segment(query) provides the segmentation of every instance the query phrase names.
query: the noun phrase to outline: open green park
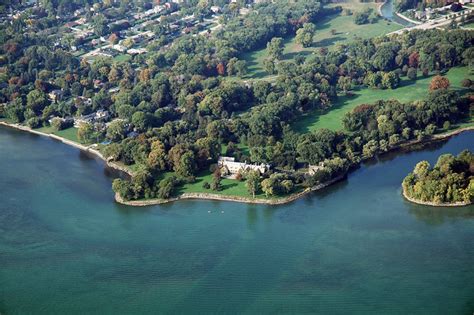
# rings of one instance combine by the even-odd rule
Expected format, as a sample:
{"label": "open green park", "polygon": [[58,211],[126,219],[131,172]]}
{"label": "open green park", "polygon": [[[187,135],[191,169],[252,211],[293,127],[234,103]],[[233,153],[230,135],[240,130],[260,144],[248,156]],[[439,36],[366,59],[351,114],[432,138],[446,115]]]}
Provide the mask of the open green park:
{"label": "open green park", "polygon": [[[402,102],[407,102],[424,99],[427,95],[429,90],[429,85],[433,75],[425,77],[420,77],[415,80],[410,80],[405,77],[402,79],[399,87],[395,89],[379,89],[361,88],[354,91],[353,96],[340,96],[330,109],[324,112],[318,111],[311,112],[305,115],[293,124],[293,130],[300,132],[310,132],[320,128],[327,128],[333,130],[337,130],[342,129],[342,117],[357,106],[363,104],[369,104],[381,100],[396,99]],[[452,89],[461,91],[465,89],[461,87],[461,81],[466,78],[474,79],[474,75],[468,73],[468,67],[457,67],[449,70],[445,75],[450,81]]]}
{"label": "open green park", "polygon": [[[300,44],[296,43],[294,36],[283,39],[285,46],[284,51],[283,60],[292,60],[298,55],[306,56],[312,53],[322,47],[330,48],[338,44],[343,44],[354,40],[358,38],[363,38],[363,39],[380,36],[402,28],[402,26],[392,22],[387,21],[381,18],[375,23],[371,24],[357,25],[353,22],[354,16],[344,16],[339,14],[326,17],[315,25],[317,29],[312,46],[304,48]],[[259,50],[247,53],[242,56],[247,62],[248,72],[247,79],[260,79],[270,76],[264,69],[263,62],[268,55],[266,48]]]}

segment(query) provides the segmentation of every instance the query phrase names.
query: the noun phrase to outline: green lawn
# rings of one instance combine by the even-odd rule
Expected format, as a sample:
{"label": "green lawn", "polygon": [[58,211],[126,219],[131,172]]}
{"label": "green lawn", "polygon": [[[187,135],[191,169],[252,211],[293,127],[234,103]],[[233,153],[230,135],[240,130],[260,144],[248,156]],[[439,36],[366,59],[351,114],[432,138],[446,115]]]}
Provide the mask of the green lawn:
{"label": "green lawn", "polygon": [[113,58],[115,60],[113,61],[119,62],[123,62],[127,61],[131,59],[131,56],[127,54],[121,54],[119,55],[118,55]]}
{"label": "green lawn", "polygon": [[[208,182],[210,184],[212,181],[212,174],[208,171],[203,171],[196,176],[196,180],[194,183],[190,183],[177,187],[176,195],[184,193],[206,193],[229,196],[248,197],[252,197],[250,193],[248,192],[244,181],[240,181],[232,179],[223,178],[221,182],[222,189],[218,191],[214,191],[210,189],[206,189],[202,187],[204,182]],[[278,196],[266,197],[265,194],[260,191],[256,196],[257,198],[262,199],[274,199],[281,198]],[[165,178],[173,175],[173,172],[167,172],[162,176]],[[302,190],[297,188],[296,191]]]}
{"label": "green lawn", "polygon": [[[312,47],[304,48],[295,42],[295,38],[291,37],[284,39],[285,46],[283,60],[290,60],[299,55],[306,56],[322,47],[332,47],[338,44],[342,44],[352,41],[357,38],[369,38],[383,35],[402,28],[400,25],[380,19],[377,23],[361,25],[356,25],[353,21],[353,16],[348,16],[335,15],[324,18],[321,22],[316,23],[317,30]],[[242,58],[247,61],[248,67],[248,74],[246,78],[256,79],[268,77],[268,73],[264,69],[263,62],[267,57],[267,53],[266,49],[261,49],[256,51],[243,54]],[[332,36],[331,31],[336,29],[336,34]]]}
{"label": "green lawn", "polygon": [[462,25],[463,29],[464,28],[474,29],[474,21],[472,21],[470,22]]}
{"label": "green lawn", "polygon": [[46,127],[44,127],[36,129],[35,130],[42,132],[59,136],[72,141],[79,143],[79,141],[77,137],[77,128],[73,127],[66,129],[58,131],[54,130],[55,129],[50,126]]}
{"label": "green lawn", "polygon": [[[248,156],[250,155],[249,151],[249,147],[246,145],[242,143],[238,143],[236,144],[237,148],[239,148],[242,153],[243,154]],[[227,149],[227,145],[225,144],[221,146],[221,154],[224,155],[226,154]]]}
{"label": "green lawn", "polygon": [[207,181],[210,184],[212,181],[212,174],[209,172],[203,172],[196,177],[196,181],[194,183],[186,184],[181,187],[179,187],[178,192],[181,193],[210,193],[222,195],[228,195],[246,197],[250,196],[245,186],[245,182],[229,179],[223,178],[221,183],[222,185],[222,190],[218,191],[214,191],[209,189],[202,188],[203,183]]}
{"label": "green lawn", "polygon": [[[339,97],[329,112],[320,112],[316,111],[306,115],[293,124],[294,130],[300,132],[308,132],[320,128],[327,128],[333,130],[337,130],[342,129],[342,118],[344,114],[361,104],[368,103],[373,103],[378,100],[396,99],[402,102],[406,102],[423,99],[428,93],[428,89],[432,76],[425,77],[421,77],[415,81],[409,81],[406,77],[402,79],[401,86],[393,90],[382,90],[365,88],[355,91],[355,95],[351,97],[343,96]],[[474,75],[468,75],[468,67],[459,67],[457,68],[452,68],[446,75],[450,81],[452,88],[459,90],[463,89],[460,82],[467,77],[474,79]]]}

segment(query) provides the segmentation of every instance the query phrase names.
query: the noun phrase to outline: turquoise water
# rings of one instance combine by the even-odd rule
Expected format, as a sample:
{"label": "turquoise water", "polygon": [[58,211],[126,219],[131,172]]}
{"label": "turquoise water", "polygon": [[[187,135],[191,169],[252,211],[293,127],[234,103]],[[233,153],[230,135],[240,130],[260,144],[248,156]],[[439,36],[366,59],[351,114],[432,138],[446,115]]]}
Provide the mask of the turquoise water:
{"label": "turquoise water", "polygon": [[474,310],[474,207],[438,209],[409,204],[400,195],[400,182],[420,158],[434,161],[439,154],[447,152],[456,153],[467,147],[474,151],[474,133],[465,133],[448,141],[416,152],[385,156],[381,161],[364,166],[351,174],[347,180],[288,205],[273,207],[209,201],[185,201],[163,206],[132,208],[114,204],[111,188],[112,177],[100,162],[53,140],[0,128],[0,314],[167,313],[222,313],[427,314],[471,314]]}

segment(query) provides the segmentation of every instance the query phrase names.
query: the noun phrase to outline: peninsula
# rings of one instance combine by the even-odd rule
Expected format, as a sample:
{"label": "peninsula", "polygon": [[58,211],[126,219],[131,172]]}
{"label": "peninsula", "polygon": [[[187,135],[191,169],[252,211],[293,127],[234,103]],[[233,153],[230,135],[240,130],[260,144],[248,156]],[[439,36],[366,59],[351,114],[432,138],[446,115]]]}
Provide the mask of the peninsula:
{"label": "peninsula", "polygon": [[417,164],[412,172],[402,182],[403,194],[407,200],[415,203],[432,206],[464,206],[474,203],[474,154],[467,150],[465,150],[456,157],[450,154],[444,154],[439,157],[437,162],[432,169],[428,161],[422,161]]}

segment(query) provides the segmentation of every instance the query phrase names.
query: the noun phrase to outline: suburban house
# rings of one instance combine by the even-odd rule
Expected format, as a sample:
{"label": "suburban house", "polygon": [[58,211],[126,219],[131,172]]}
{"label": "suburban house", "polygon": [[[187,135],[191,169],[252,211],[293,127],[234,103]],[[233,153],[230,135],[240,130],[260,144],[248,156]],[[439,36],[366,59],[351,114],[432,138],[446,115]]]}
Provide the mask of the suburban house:
{"label": "suburban house", "polygon": [[223,174],[234,175],[240,172],[243,172],[251,170],[256,170],[263,174],[270,169],[270,165],[266,164],[251,164],[239,162],[236,162],[234,157],[219,157],[218,161],[218,165],[221,169]]}
{"label": "suburban house", "polygon": [[49,98],[52,102],[56,102],[60,100],[62,98],[63,94],[64,93],[60,90],[56,90],[58,89],[54,90],[53,90],[48,94]]}
{"label": "suburban house", "polygon": [[82,123],[91,124],[101,122],[106,122],[110,117],[109,111],[101,109],[96,112],[86,115],[82,115],[79,117],[74,118],[74,127],[78,128]]}
{"label": "suburban house", "polygon": [[319,171],[323,170],[325,167],[324,162],[321,162],[317,165],[309,165],[308,168],[308,172],[310,175],[314,175]]}

